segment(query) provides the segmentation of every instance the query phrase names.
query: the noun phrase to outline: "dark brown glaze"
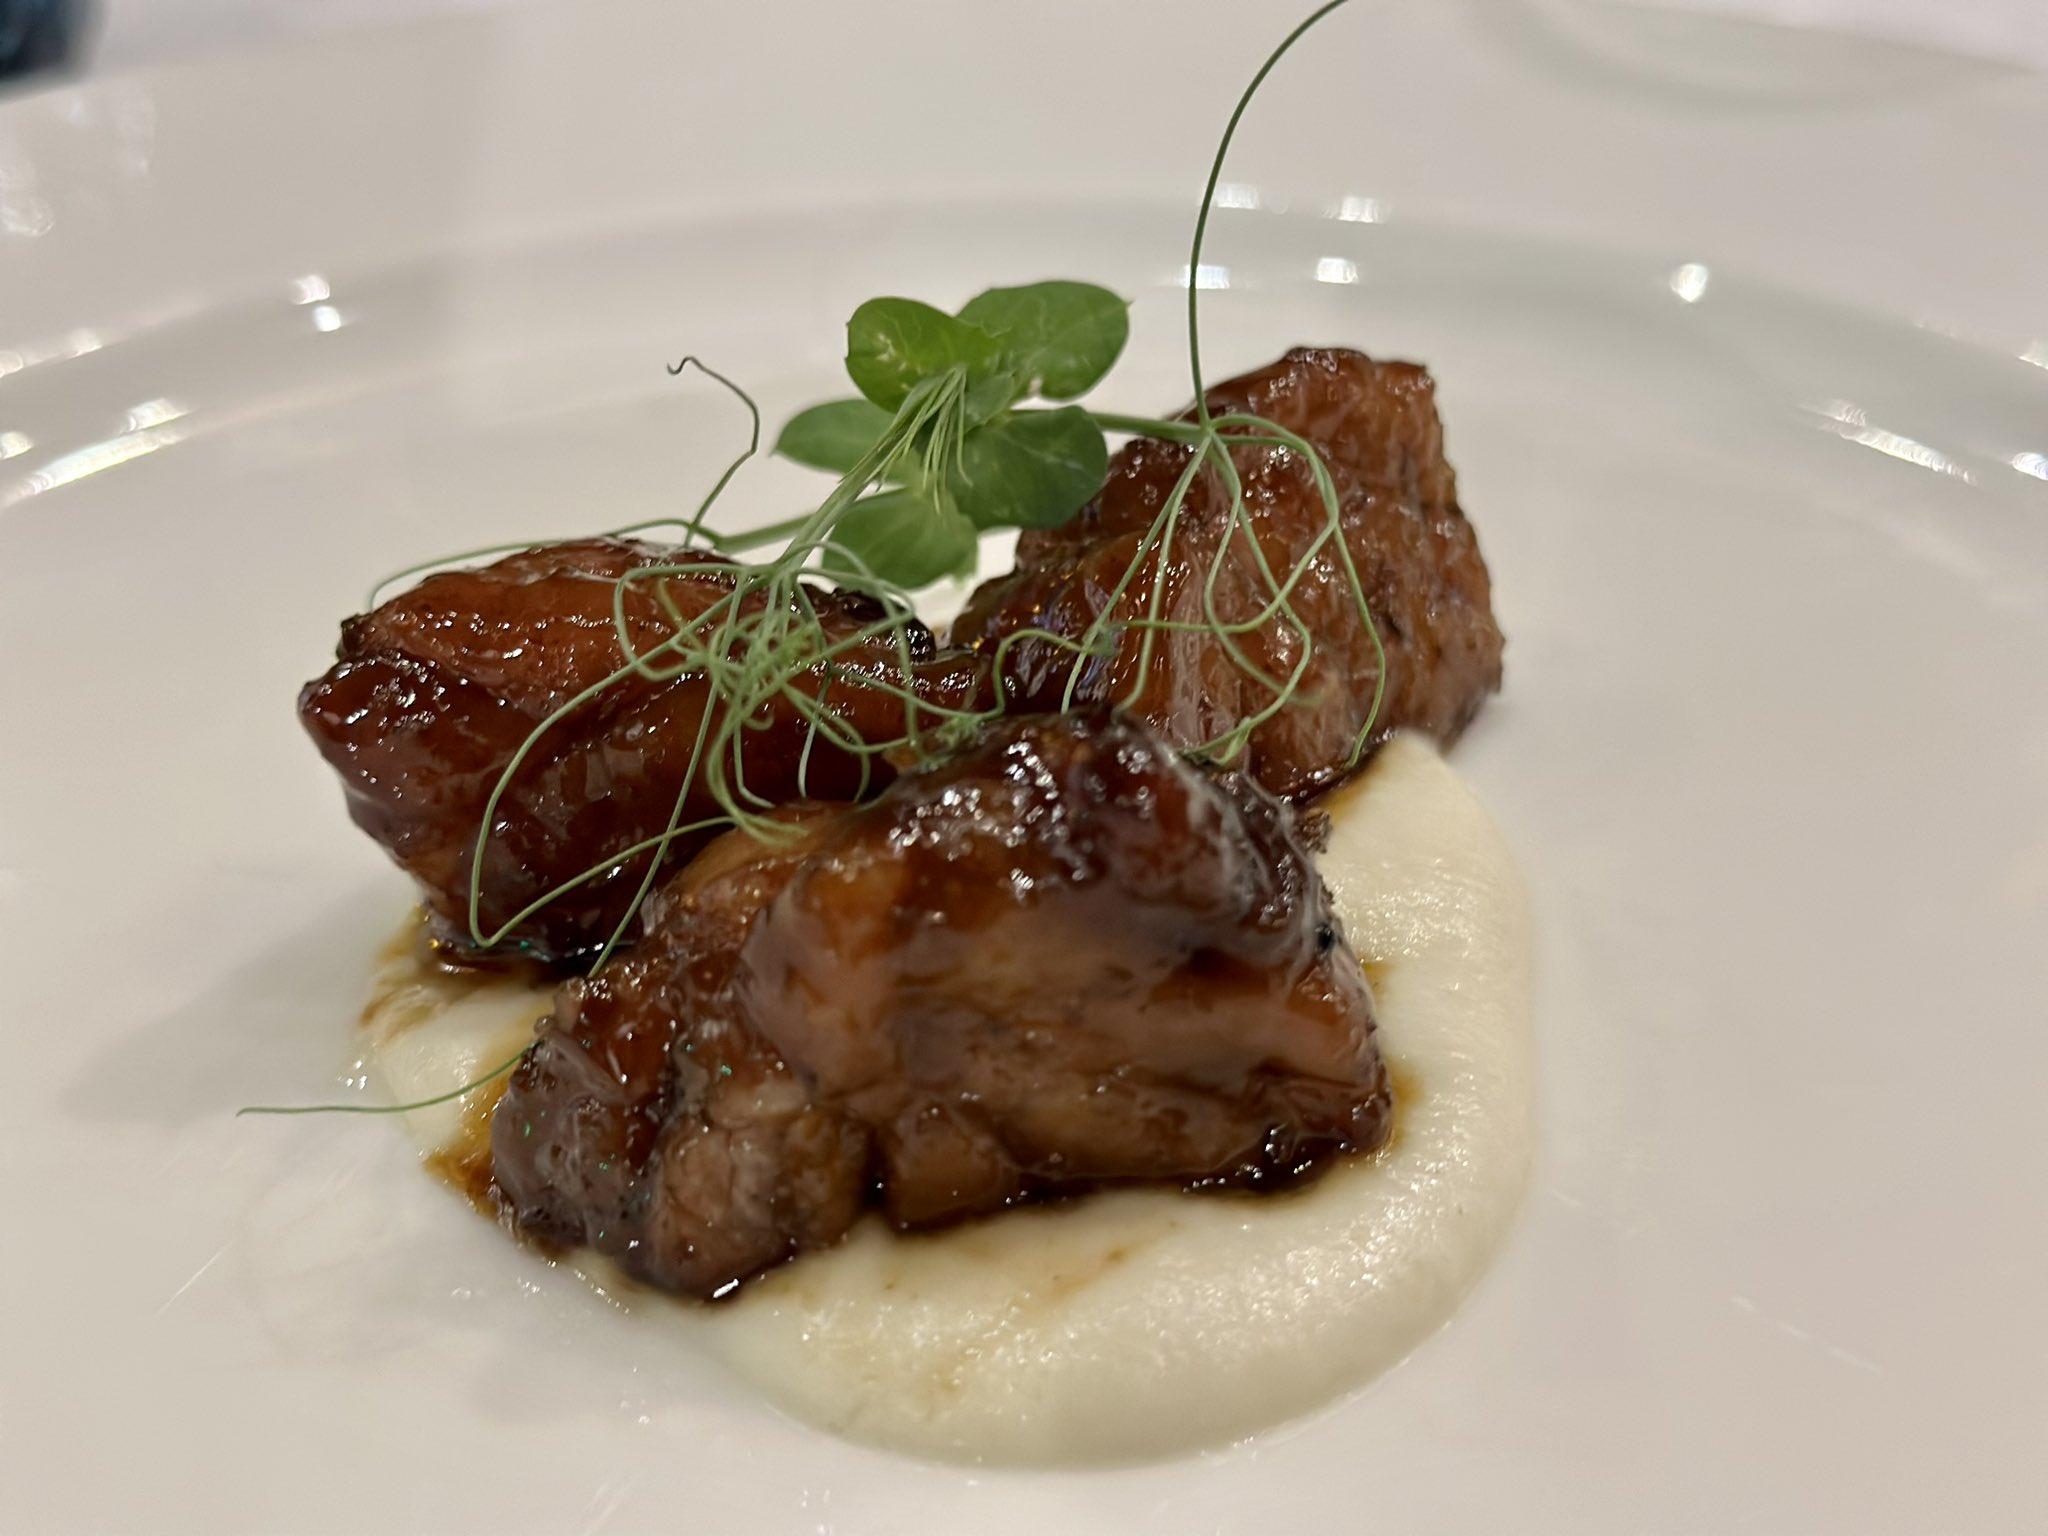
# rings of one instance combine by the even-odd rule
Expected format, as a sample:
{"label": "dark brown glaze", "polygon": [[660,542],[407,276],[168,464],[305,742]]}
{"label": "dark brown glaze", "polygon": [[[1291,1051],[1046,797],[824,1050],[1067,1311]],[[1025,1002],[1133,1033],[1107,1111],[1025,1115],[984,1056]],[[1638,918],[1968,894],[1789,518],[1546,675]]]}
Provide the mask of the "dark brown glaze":
{"label": "dark brown glaze", "polygon": [[[375,609],[344,622],[337,664],[305,688],[298,703],[303,724],[343,781],[351,817],[419,882],[439,939],[458,954],[470,949],[469,890],[474,844],[488,797],[520,745],[545,717],[621,666],[613,614],[614,582],[630,570],[699,560],[638,540],[592,539],[525,550],[479,569],[435,574]],[[663,832],[673,809],[710,699],[704,678],[694,672],[661,682],[630,676],[576,709],[541,738],[500,802],[481,875],[480,919],[488,934],[532,901],[608,855]],[[797,708],[779,700],[744,737],[745,782],[768,800],[852,798],[861,785],[856,757],[819,742],[799,783],[806,724]],[[606,942],[647,871],[637,858],[580,887],[527,921],[510,937],[517,947],[553,963],[573,964]],[[912,625],[912,688],[933,701],[959,705],[978,697],[987,684],[978,658],[935,652],[928,630]],[[842,675],[828,694],[833,709],[868,741],[892,740],[905,730],[902,703]],[[849,592],[810,591],[827,636],[841,638],[878,616],[871,600]],[[629,588],[628,625],[636,646],[648,650],[674,633],[649,584]],[[666,580],[667,595],[692,618],[730,591],[729,577],[710,571]],[[853,674],[900,679],[903,667],[894,644],[875,640],[844,654],[841,665]],[[685,823],[716,814],[708,794],[694,786],[680,818]],[[675,845],[674,865],[703,843],[702,837]],[[823,685],[815,671],[798,683],[815,698]]]}
{"label": "dark brown glaze", "polygon": [[874,802],[852,809],[790,808],[791,840],[767,846],[735,833],[708,849],[651,903],[641,944],[594,977],[570,982],[495,1114],[492,1149],[502,1202],[516,1228],[546,1241],[594,1246],[652,1284],[707,1298],[790,1256],[834,1242],[871,1202],[903,1229],[943,1223],[1029,1199],[1126,1180],[1243,1187],[1301,1174],[1329,1154],[1382,1142],[1391,1114],[1367,985],[1288,809],[1241,775],[1195,768],[1143,726],[1105,716],[1006,719],[954,757],[903,776]]}
{"label": "dark brown glaze", "polygon": [[[1450,741],[1500,682],[1503,639],[1491,613],[1489,579],[1472,529],[1460,509],[1426,370],[1342,349],[1298,348],[1273,365],[1216,387],[1207,397],[1211,413],[1254,412],[1306,438],[1325,459],[1340,499],[1342,530],[1386,650],[1386,695],[1372,740],[1409,726]],[[979,587],[953,630],[954,641],[991,653],[1006,634],[1033,627],[1078,638],[1102,612],[1187,463],[1188,448],[1145,438],[1118,452],[1098,498],[1062,528],[1023,534],[1014,571]],[[1313,562],[1293,601],[1315,638],[1315,653],[1294,704],[1254,730],[1240,766],[1273,792],[1291,798],[1314,793],[1342,779],[1371,704],[1378,665],[1339,558],[1327,547]],[[1269,704],[1271,692],[1236,666],[1212,632],[1157,632],[1152,664],[1132,707],[1176,744],[1194,747],[1222,735]],[[1233,451],[1259,548],[1276,574],[1290,571],[1328,522],[1305,462],[1280,448],[1244,448]],[[1162,618],[1196,626],[1204,624],[1203,583],[1228,529],[1229,499],[1216,475],[1206,471],[1192,486],[1167,559]],[[1074,664],[1072,651],[1023,638],[1006,655],[1005,685],[1020,710],[1058,709]],[[1217,588],[1217,611],[1232,623],[1258,615],[1270,599],[1249,540],[1240,533],[1224,552]],[[1140,632],[1125,629],[1112,656],[1085,665],[1075,693],[1082,703],[1127,700],[1139,674]],[[1270,677],[1287,677],[1300,658],[1297,636],[1277,619],[1238,642]],[[1142,617],[1159,562],[1153,555],[1116,605],[1118,619]]]}

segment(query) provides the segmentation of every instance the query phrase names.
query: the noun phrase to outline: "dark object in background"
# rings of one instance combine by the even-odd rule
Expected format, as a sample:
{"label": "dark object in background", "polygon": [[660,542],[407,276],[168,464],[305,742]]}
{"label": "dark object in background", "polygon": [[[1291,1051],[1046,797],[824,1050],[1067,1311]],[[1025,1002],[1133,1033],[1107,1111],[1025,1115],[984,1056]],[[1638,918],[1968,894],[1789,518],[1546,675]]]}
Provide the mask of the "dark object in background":
{"label": "dark object in background", "polygon": [[0,0],[0,81],[14,79],[39,69],[66,63],[83,34],[82,7],[73,0]]}

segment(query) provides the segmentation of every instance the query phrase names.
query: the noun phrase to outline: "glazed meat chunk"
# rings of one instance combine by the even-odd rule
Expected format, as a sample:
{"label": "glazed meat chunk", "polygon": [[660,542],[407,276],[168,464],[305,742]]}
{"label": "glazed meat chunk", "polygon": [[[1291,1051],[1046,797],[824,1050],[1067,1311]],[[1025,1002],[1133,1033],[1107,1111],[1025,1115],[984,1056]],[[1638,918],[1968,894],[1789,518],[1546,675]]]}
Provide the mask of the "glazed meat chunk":
{"label": "glazed meat chunk", "polygon": [[651,903],[640,945],[596,975],[570,982],[493,1116],[493,1156],[499,1197],[516,1227],[550,1242],[593,1245],[655,1285],[714,1297],[761,1268],[837,1239],[870,1202],[903,1229],[941,1223],[1047,1195],[1121,1181],[1243,1186],[1299,1175],[1332,1153],[1379,1144],[1391,1113],[1367,987],[1289,810],[1242,775],[1197,768],[1139,724],[1099,715],[1007,718],[955,756],[907,774],[859,808],[789,808],[781,840],[734,833],[710,847]]}
{"label": "glazed meat chunk", "polygon": [[[302,691],[300,719],[344,785],[351,817],[418,882],[440,941],[459,954],[471,948],[469,901],[474,847],[490,793],[535,726],[623,665],[612,605],[619,577],[655,566],[708,562],[636,540],[594,539],[529,549],[479,569],[440,573],[343,625],[338,663]],[[684,782],[711,696],[703,675],[691,671],[662,681],[629,675],[578,706],[538,740],[498,805],[479,880],[481,927],[490,935],[541,896],[609,856],[664,832]],[[745,784],[765,800],[850,798],[862,788],[859,760],[821,740],[804,760],[807,721],[792,704],[778,700],[744,735]],[[643,856],[610,868],[519,924],[509,937],[520,950],[552,963],[574,965],[603,944],[626,913],[647,869]],[[859,678],[901,679],[903,668],[894,640],[875,638],[845,653],[827,694],[831,709],[866,741],[886,741],[904,734],[905,705]],[[976,658],[936,654],[928,631],[913,624],[910,686],[922,696],[959,706],[986,686]],[[652,582],[628,586],[627,619],[635,647],[648,652],[677,631]],[[675,612],[696,620],[733,589],[716,565],[660,583]],[[843,639],[879,616],[870,600],[847,592],[808,592],[827,636]],[[679,816],[683,825],[716,814],[699,775]],[[814,699],[828,688],[816,668],[798,683]],[[677,863],[705,839],[676,844]]]}
{"label": "glazed meat chunk", "polygon": [[[1215,617],[1247,626],[1268,613],[1274,589],[1258,562],[1282,579],[1304,557],[1329,520],[1309,468],[1300,456],[1275,445],[1233,449],[1255,538],[1230,531],[1228,494],[1213,470],[1196,478],[1164,557],[1149,552],[1136,578],[1114,594],[1188,461],[1188,448],[1143,438],[1116,454],[1100,495],[1064,527],[1023,534],[1014,571],[979,588],[954,629],[954,640],[989,653],[1014,632],[1038,630],[1077,640],[1113,602],[1110,653],[1082,662],[1076,701],[1126,703],[1176,744],[1193,748],[1221,738],[1273,702],[1274,690],[1242,668],[1208,624],[1204,593],[1214,569]],[[1499,683],[1503,641],[1491,611],[1488,573],[1457,497],[1428,373],[1414,364],[1377,362],[1353,350],[1301,348],[1270,367],[1220,385],[1207,398],[1212,414],[1255,413],[1305,438],[1325,459],[1339,500],[1343,536],[1385,649],[1385,698],[1372,728],[1372,744],[1407,726],[1450,741]],[[1339,553],[1330,544],[1314,554],[1291,600],[1315,646],[1294,701],[1256,726],[1235,765],[1285,798],[1309,795],[1343,778],[1370,711],[1379,667]],[[1073,650],[1027,634],[1007,650],[1003,681],[1020,710],[1059,709],[1076,663]],[[1267,679],[1287,679],[1301,660],[1300,629],[1269,616],[1236,642]],[[1147,614],[1158,578],[1159,619],[1182,628],[1152,630],[1149,668],[1140,665],[1147,634],[1127,625]]]}

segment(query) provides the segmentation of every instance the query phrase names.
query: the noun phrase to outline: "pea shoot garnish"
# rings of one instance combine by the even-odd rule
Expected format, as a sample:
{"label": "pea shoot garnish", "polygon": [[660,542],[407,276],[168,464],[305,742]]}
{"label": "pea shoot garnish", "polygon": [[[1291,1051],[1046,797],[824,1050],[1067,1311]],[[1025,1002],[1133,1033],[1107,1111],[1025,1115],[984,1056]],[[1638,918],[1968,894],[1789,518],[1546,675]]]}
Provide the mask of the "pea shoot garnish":
{"label": "pea shoot garnish", "polygon": [[[1238,123],[1270,71],[1301,36],[1348,0],[1329,0],[1297,25],[1266,58],[1235,105],[1210,165],[1189,251],[1185,325],[1194,405],[1187,419],[1165,420],[1094,411],[1081,402],[1111,371],[1130,337],[1127,300],[1096,284],[1061,279],[982,291],[953,314],[910,297],[870,298],[847,321],[845,364],[855,394],[809,407],[786,422],[773,445],[778,455],[837,477],[814,509],[765,527],[727,532],[713,523],[720,498],[760,446],[760,413],[744,388],[690,357],[669,371],[694,366],[737,398],[752,422],[748,441],[689,517],[609,530],[620,536],[674,529],[674,556],[619,576],[612,592],[619,665],[541,720],[507,763],[482,812],[470,861],[468,936],[478,951],[506,945],[535,914],[570,891],[640,860],[639,890],[595,960],[601,968],[624,943],[673,846],[725,827],[769,841],[797,834],[746,781],[746,735],[774,710],[800,716],[807,736],[797,786],[805,794],[814,747],[857,761],[864,791],[880,766],[933,760],[1005,712],[1004,661],[1027,639],[1071,654],[1061,707],[1074,708],[1087,667],[1139,635],[1136,671],[1114,705],[1130,706],[1144,695],[1160,636],[1196,630],[1212,639],[1262,701],[1224,733],[1186,748],[1193,756],[1225,765],[1241,755],[1255,730],[1293,704],[1319,648],[1293,597],[1315,566],[1340,569],[1377,660],[1373,700],[1349,760],[1362,756],[1381,706],[1386,660],[1356,565],[1341,531],[1337,490],[1316,448],[1297,434],[1256,415],[1211,412],[1201,368],[1199,270],[1217,185]],[[686,675],[702,679],[709,693],[665,830],[603,858],[490,929],[482,918],[482,871],[502,800],[550,730],[629,678],[656,683]],[[1185,450],[1182,472],[1091,622],[1078,637],[1032,627],[1006,634],[993,652],[993,697],[950,705],[912,689],[916,592],[944,578],[972,575],[984,533],[1057,528],[1078,515],[1104,483],[1108,433],[1157,438]],[[1235,453],[1283,450],[1309,467],[1326,519],[1291,567],[1272,569],[1252,525]],[[1165,618],[1168,577],[1190,492],[1205,475],[1227,503],[1226,522],[1200,569],[1200,619]],[[833,705],[834,689],[864,689],[900,703],[900,731],[858,733]],[[822,576],[874,597],[873,618],[828,629],[811,584]],[[1254,612],[1222,613],[1218,587],[1233,553],[1251,558],[1258,592]],[[1263,670],[1242,641],[1276,626],[1286,633],[1287,672]],[[720,595],[686,613],[671,587],[717,580]],[[372,593],[437,567],[530,545],[478,550],[395,573]],[[651,604],[666,616],[667,634],[649,646],[643,617]],[[896,656],[894,676],[853,662],[879,648]],[[516,1066],[517,1059],[442,1098],[459,1097]],[[686,806],[709,798],[718,813],[685,821]]]}

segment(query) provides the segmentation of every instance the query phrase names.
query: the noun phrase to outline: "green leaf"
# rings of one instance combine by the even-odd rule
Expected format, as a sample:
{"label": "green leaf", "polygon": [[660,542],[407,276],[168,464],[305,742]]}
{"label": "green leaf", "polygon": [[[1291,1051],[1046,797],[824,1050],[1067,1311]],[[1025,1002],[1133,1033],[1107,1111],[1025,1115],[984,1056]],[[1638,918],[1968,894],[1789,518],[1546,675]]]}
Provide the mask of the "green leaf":
{"label": "green leaf", "polygon": [[846,370],[865,397],[879,407],[894,412],[918,382],[957,365],[964,367],[973,381],[998,371],[1002,357],[993,339],[982,330],[921,302],[900,298],[876,298],[863,303],[848,321]]}
{"label": "green leaf", "polygon": [[1071,518],[1100,488],[1107,470],[1107,449],[1101,429],[1082,407],[1068,406],[1056,410],[1012,412],[966,435],[952,488],[960,510],[978,526],[1056,527]]}
{"label": "green leaf", "polygon": [[826,549],[820,559],[825,572],[850,585],[869,585],[868,577],[849,556],[858,555],[875,577],[907,589],[922,587],[951,574],[971,571],[979,544],[975,526],[958,512],[936,506],[912,489],[883,491],[854,503],[837,521],[831,537],[845,549]]}
{"label": "green leaf", "polygon": [[853,468],[876,444],[893,419],[891,413],[867,400],[855,398],[826,402],[797,413],[782,429],[775,446],[775,452],[800,464],[842,475]]}
{"label": "green leaf", "polygon": [[1023,392],[1054,400],[1069,400],[1083,395],[1106,374],[1121,352],[1128,338],[1128,305],[1113,292],[1092,284],[1057,280],[1016,287],[991,289],[973,298],[960,312],[960,318],[993,336],[1023,382]]}
{"label": "green leaf", "polygon": [[970,385],[963,400],[966,425],[971,428],[993,420],[1029,391],[1016,374],[996,371]]}

